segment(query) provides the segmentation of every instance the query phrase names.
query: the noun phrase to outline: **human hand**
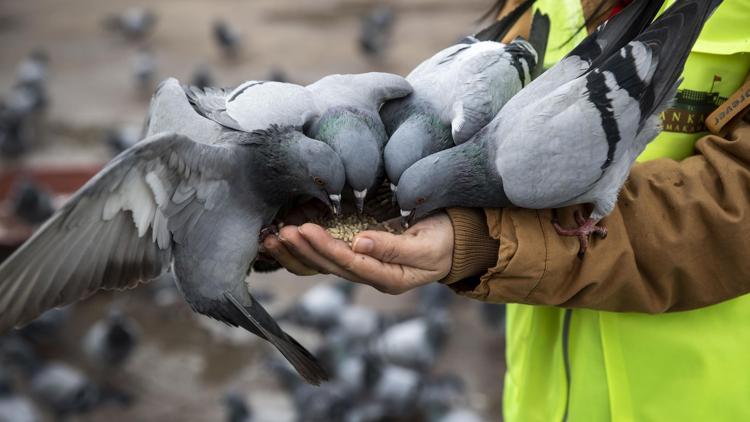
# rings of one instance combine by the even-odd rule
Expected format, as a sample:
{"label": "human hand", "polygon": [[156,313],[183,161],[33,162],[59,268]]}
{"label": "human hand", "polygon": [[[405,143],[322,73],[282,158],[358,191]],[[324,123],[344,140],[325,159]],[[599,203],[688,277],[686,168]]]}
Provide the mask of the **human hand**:
{"label": "human hand", "polygon": [[295,275],[308,275],[319,273],[331,273],[352,281],[370,285],[385,293],[400,294],[412,289],[444,278],[451,268],[454,238],[452,223],[446,214],[440,213],[420,221],[401,235],[378,231],[366,231],[360,233],[354,238],[351,249],[345,242],[333,238],[320,226],[309,223],[298,226],[287,225],[281,229],[278,236],[268,236],[263,243],[265,251]]}

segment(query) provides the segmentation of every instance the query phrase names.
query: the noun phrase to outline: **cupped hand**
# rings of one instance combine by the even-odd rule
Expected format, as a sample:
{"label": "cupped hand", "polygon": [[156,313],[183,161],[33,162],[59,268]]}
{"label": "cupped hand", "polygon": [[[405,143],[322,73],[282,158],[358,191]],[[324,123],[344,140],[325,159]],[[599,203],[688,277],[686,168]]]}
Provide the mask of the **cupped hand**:
{"label": "cupped hand", "polygon": [[282,228],[277,236],[268,236],[263,243],[265,251],[291,272],[300,275],[309,275],[317,273],[331,273],[352,281],[370,285],[383,292],[391,294],[399,294],[428,283],[442,279],[448,274],[451,268],[454,238],[451,221],[446,214],[440,213],[420,221],[400,235],[378,231],[366,231],[360,233],[354,238],[351,249],[347,243],[333,238],[320,226],[309,223],[298,226],[288,225]]}

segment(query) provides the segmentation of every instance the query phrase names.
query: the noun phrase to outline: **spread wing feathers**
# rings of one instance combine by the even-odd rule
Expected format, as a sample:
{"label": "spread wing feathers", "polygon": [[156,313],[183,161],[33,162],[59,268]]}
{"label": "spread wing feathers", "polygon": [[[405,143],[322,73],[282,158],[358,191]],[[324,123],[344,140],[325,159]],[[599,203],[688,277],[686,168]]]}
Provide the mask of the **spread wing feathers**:
{"label": "spread wing feathers", "polygon": [[225,152],[223,148],[197,144],[182,136],[171,134],[161,134],[145,140],[117,157],[79,191],[23,245],[0,266],[0,333],[16,325],[26,323],[50,308],[71,303],[102,289],[125,289],[154,278],[166,270],[170,262],[172,242],[190,230],[190,225],[202,211],[216,206],[226,192],[225,182],[218,175]]}
{"label": "spread wing feathers", "polygon": [[226,107],[226,113],[237,122],[242,131],[250,131],[266,129],[273,124],[300,129],[318,117],[316,105],[312,94],[307,88],[295,84],[270,81],[248,81],[239,86],[227,96]]}
{"label": "spread wing feathers", "polygon": [[321,366],[316,357],[280,328],[276,322],[258,302],[250,295],[251,306],[243,306],[238,299],[229,293],[224,293],[225,302],[218,306],[214,307],[215,314],[211,316],[234,326],[240,326],[267,340],[274,345],[308,383],[317,385],[329,378],[327,371]]}
{"label": "spread wing feathers", "polygon": [[410,84],[403,77],[394,74],[378,72],[371,72],[361,74],[329,75],[306,87],[314,94],[316,103],[321,110],[342,106],[359,106],[376,113],[382,104],[389,100],[400,98],[411,94],[413,90]]}
{"label": "spread wing feathers", "polygon": [[228,114],[226,104],[228,98],[233,91],[226,88],[217,88],[207,87],[203,88],[192,86],[184,86],[184,93],[187,97],[194,110],[204,117],[231,129],[242,130],[238,122]]}
{"label": "spread wing feathers", "polygon": [[451,120],[451,126],[453,139],[456,144],[464,143],[494,118],[504,104],[523,88],[526,83],[530,81],[530,70],[535,66],[537,57],[531,45],[524,40],[518,39],[504,47],[492,50],[486,50],[463,61],[457,78],[461,83],[457,100],[453,105],[453,114]]}
{"label": "spread wing feathers", "polygon": [[143,136],[148,137],[158,133],[167,132],[174,132],[191,138],[196,142],[207,143],[216,138],[222,129],[220,125],[206,118],[204,113],[196,113],[196,109],[192,106],[178,80],[174,78],[169,78],[162,81],[152,97]]}
{"label": "spread wing feathers", "polygon": [[566,58],[574,56],[588,63],[592,67],[597,66],[637,36],[651,23],[663,4],[663,0],[643,0],[633,2],[616,15],[602,24],[591,34],[580,43],[568,54]]}
{"label": "spread wing feathers", "polygon": [[529,42],[533,47],[537,54],[537,62],[533,69],[531,74],[532,80],[536,79],[544,70],[544,61],[549,39],[550,27],[550,17],[546,14],[542,14],[538,9],[533,15],[530,33]]}
{"label": "spread wing feathers", "polygon": [[[536,0],[525,0],[513,10],[492,24],[476,33],[473,37],[467,37],[466,41],[468,42],[475,41],[494,41],[501,42],[502,40],[509,31],[533,4]],[[494,15],[497,15],[501,10],[497,10]]]}

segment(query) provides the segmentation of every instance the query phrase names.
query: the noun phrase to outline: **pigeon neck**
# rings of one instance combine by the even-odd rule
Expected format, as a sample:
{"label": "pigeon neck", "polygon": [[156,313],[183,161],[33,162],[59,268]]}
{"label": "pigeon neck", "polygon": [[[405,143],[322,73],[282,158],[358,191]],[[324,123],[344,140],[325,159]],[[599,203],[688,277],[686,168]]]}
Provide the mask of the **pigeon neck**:
{"label": "pigeon neck", "polygon": [[385,149],[384,155],[387,174],[392,183],[397,184],[403,172],[419,160],[432,154],[453,146],[450,129],[441,124],[438,119],[422,114],[413,114],[400,125],[392,135]]}

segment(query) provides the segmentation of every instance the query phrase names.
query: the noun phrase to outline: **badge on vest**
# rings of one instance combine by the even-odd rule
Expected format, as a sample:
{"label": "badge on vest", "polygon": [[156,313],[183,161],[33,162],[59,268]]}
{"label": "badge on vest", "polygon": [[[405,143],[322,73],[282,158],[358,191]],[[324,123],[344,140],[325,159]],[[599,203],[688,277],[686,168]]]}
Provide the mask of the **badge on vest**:
{"label": "badge on vest", "polygon": [[711,87],[711,91],[707,92],[684,89],[678,90],[673,105],[661,113],[662,131],[685,133],[695,133],[707,131],[705,124],[706,117],[725,101],[727,97],[721,97],[718,92],[711,92],[715,83],[721,81],[720,75],[715,75]]}

